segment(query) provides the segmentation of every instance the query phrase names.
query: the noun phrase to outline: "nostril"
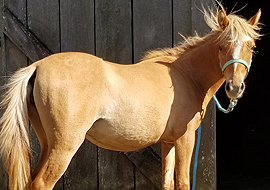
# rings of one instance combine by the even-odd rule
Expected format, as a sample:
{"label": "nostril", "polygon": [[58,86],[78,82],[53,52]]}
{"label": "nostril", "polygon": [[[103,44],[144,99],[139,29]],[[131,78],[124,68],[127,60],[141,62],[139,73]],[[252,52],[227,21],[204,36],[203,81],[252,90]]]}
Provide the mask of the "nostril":
{"label": "nostril", "polygon": [[225,89],[227,92],[231,92],[233,89],[232,84],[233,83],[230,82],[226,83],[225,88]]}
{"label": "nostril", "polygon": [[225,90],[229,92],[230,89],[228,83],[225,85]]}
{"label": "nostril", "polygon": [[241,83],[241,88],[240,86],[241,91],[244,91],[245,89],[245,84],[243,83]]}

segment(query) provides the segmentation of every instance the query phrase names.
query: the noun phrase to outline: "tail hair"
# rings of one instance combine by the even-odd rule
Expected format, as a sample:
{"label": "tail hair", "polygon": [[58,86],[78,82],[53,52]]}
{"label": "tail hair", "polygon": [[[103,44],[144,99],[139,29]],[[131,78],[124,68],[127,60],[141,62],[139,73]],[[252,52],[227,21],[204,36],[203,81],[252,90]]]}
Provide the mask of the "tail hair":
{"label": "tail hair", "polygon": [[30,129],[28,116],[27,101],[28,82],[34,73],[36,69],[35,65],[31,65],[31,66],[21,69],[12,76],[4,87],[6,91],[0,104],[0,108],[4,111],[0,120],[0,155],[2,159],[4,165],[9,175],[9,190],[21,190],[30,189],[31,182],[30,167],[30,158],[31,156],[29,131]]}

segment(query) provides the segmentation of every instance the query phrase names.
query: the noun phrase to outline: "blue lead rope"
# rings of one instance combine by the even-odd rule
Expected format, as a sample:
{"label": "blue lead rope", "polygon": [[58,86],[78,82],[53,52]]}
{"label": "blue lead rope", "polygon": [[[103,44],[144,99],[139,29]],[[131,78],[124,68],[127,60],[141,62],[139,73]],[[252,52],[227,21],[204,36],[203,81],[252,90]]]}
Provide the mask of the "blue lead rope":
{"label": "blue lead rope", "polygon": [[[196,184],[196,177],[198,161],[199,150],[200,146],[201,134],[201,124],[198,129],[197,141],[196,145],[195,156],[194,166],[193,173],[193,177],[192,190],[195,190]],[[232,100],[231,98],[230,104],[231,105],[229,105],[227,110],[222,107],[217,98],[215,94],[213,97],[213,98],[219,110],[226,114],[231,112],[231,110],[232,112],[237,103],[237,100]]]}
{"label": "blue lead rope", "polygon": [[213,98],[219,110],[226,114],[232,112],[237,103],[238,100],[236,99],[232,99],[231,98],[230,103],[228,107],[227,110],[222,107],[217,98],[215,94],[213,97]]}
{"label": "blue lead rope", "polygon": [[192,190],[195,190],[196,184],[196,175],[197,171],[198,159],[199,151],[201,136],[201,124],[198,129],[198,134],[196,147],[195,154],[194,168],[193,171],[193,179]]}

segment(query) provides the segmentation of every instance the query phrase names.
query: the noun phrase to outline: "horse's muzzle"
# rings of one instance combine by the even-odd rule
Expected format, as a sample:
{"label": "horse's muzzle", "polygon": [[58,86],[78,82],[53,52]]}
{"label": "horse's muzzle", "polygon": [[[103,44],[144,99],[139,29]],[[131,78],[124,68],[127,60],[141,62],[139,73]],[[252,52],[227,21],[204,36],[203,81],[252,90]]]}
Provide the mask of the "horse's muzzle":
{"label": "horse's muzzle", "polygon": [[234,85],[232,80],[231,80],[227,82],[226,81],[225,89],[227,96],[232,99],[238,99],[242,97],[240,96],[242,96],[245,89],[245,84],[246,83],[242,82],[236,85],[235,83]]}

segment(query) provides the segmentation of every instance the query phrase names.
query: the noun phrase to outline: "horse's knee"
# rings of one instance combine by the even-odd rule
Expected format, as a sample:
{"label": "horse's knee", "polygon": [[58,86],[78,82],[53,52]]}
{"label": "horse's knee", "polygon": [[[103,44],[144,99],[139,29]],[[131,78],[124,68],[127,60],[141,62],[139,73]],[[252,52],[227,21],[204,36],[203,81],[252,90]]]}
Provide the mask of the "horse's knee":
{"label": "horse's knee", "polygon": [[47,190],[45,186],[45,184],[43,180],[41,179],[36,179],[32,182],[31,189],[32,190]]}

